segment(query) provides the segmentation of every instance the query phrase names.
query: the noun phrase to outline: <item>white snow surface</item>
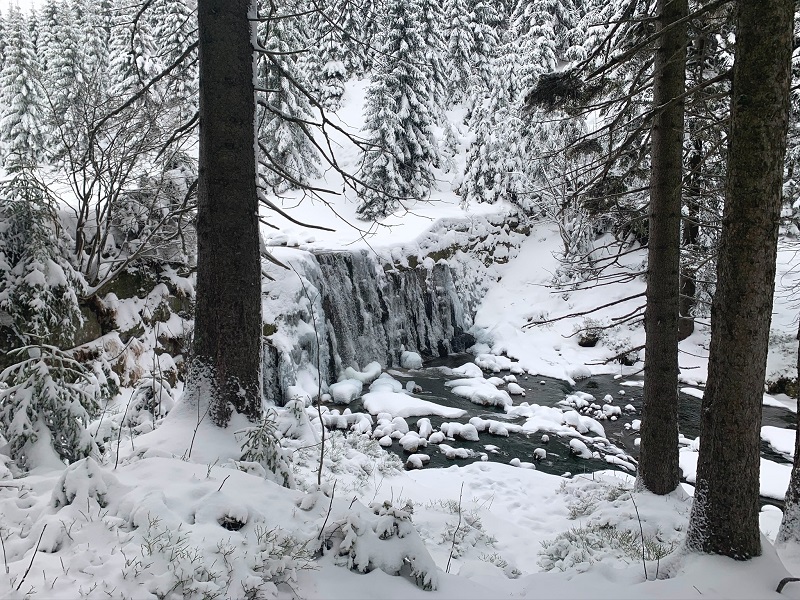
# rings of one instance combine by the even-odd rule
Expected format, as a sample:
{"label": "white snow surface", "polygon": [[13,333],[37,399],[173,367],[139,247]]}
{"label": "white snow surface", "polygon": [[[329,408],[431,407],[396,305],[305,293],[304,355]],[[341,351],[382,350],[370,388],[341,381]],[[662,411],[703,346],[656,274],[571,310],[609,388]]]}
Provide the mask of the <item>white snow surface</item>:
{"label": "white snow surface", "polygon": [[369,392],[362,397],[365,409],[374,415],[384,412],[405,418],[419,416],[435,415],[447,418],[459,418],[467,414],[464,410],[447,407],[414,397],[405,393],[382,390]]}

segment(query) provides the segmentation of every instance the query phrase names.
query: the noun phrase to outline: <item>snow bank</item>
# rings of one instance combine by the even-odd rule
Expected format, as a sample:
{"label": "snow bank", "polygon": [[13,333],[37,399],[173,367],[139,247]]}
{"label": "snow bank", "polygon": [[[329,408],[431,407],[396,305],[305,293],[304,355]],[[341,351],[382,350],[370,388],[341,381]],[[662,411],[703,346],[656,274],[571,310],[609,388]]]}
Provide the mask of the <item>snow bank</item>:
{"label": "snow bank", "polygon": [[405,418],[419,416],[433,415],[448,418],[459,418],[467,415],[466,411],[460,409],[447,407],[401,393],[389,391],[372,391],[363,395],[362,400],[366,410],[374,415],[384,412]]}

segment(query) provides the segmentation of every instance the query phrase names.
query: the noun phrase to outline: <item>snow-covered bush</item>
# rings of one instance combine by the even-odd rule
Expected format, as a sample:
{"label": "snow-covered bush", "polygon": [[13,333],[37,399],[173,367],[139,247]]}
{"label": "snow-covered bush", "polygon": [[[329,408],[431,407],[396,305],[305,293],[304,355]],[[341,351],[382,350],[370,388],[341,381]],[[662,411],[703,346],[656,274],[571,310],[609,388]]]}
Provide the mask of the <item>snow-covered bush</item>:
{"label": "snow-covered bush", "polygon": [[82,508],[86,507],[91,500],[99,507],[105,507],[107,503],[107,496],[111,487],[117,483],[116,477],[104,469],[90,456],[71,465],[64,471],[54,489],[51,498],[51,506],[56,509],[75,503]]}
{"label": "snow-covered bush", "polygon": [[0,425],[10,444],[11,456],[22,466],[32,468],[54,450],[62,461],[74,462],[89,455],[96,447],[86,428],[91,417],[97,412],[99,401],[108,389],[108,383],[87,369],[68,354],[53,346],[39,345],[20,348],[12,353],[17,362],[0,372],[0,384],[7,386],[0,390]]}
{"label": "snow-covered bush", "polygon": [[157,420],[165,416],[172,408],[175,402],[174,391],[166,379],[150,376],[141,379],[136,387],[126,408],[124,421],[120,423],[122,427],[139,427],[147,423],[154,425]]}
{"label": "snow-covered bush", "polygon": [[584,571],[593,564],[607,558],[614,558],[628,562],[643,560],[660,560],[671,553],[678,546],[676,541],[662,541],[656,536],[643,535],[636,531],[611,525],[599,525],[595,524],[585,527],[577,527],[561,533],[553,539],[542,542],[542,548],[539,552],[539,565],[546,571],[557,569],[563,571],[573,568],[579,571]]}
{"label": "snow-covered bush", "polygon": [[261,423],[253,427],[249,427],[236,432],[241,444],[242,453],[241,461],[259,463],[266,471],[269,478],[279,484],[290,488],[294,487],[294,480],[291,467],[291,459],[289,453],[282,448],[277,434],[276,423],[276,413],[270,409],[263,417]]}
{"label": "snow-covered bush", "polygon": [[[409,574],[420,588],[434,591],[438,585],[438,573],[434,562],[411,521],[413,506],[409,503],[402,507],[395,506],[389,501],[381,503],[373,503],[369,509],[358,502],[354,503],[348,515],[327,528],[328,540],[335,543],[334,550],[338,558],[338,564],[360,572],[368,572],[377,568],[391,575]],[[337,539],[330,537],[335,534]]]}
{"label": "snow-covered bush", "polygon": [[70,345],[76,328],[82,321],[78,300],[82,283],[63,253],[60,223],[53,207],[51,197],[28,170],[20,169],[11,180],[0,185],[0,312],[8,315],[11,327],[20,344],[42,342],[58,345]]}

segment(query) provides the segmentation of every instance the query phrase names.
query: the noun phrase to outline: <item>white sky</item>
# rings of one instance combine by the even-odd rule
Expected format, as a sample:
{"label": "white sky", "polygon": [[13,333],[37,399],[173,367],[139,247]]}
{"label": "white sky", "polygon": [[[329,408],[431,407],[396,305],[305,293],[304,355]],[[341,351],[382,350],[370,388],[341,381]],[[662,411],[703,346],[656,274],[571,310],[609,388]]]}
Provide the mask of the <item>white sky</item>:
{"label": "white sky", "polygon": [[10,6],[15,5],[19,6],[23,11],[24,13],[28,13],[33,6],[38,6],[42,0],[0,0],[0,10],[3,14],[7,14]]}

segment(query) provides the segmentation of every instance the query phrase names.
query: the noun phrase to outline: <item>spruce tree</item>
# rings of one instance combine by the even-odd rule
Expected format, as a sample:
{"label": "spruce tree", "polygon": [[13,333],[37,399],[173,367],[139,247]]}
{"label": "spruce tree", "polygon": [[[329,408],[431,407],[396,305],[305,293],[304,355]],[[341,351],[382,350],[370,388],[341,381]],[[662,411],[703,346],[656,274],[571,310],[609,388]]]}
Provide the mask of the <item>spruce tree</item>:
{"label": "spruce tree", "polygon": [[[153,6],[149,20],[152,24],[153,38],[156,45],[156,70],[160,72],[174,64],[195,40],[197,23],[195,12],[182,0],[158,0]],[[161,86],[167,99],[171,96],[177,96],[184,113],[193,114],[197,107],[197,67],[188,59],[184,59],[182,63],[171,71]]]}
{"label": "spruce tree", "polygon": [[253,25],[251,21],[251,3],[247,0],[198,0],[198,19],[200,91],[198,206],[197,211],[197,284],[193,356],[184,396],[185,402],[196,403],[198,412],[206,408],[210,419],[219,426],[226,427],[234,410],[255,422],[262,415],[261,368],[261,279],[254,123],[255,119],[253,69]]}
{"label": "spruce tree", "polygon": [[278,193],[307,184],[310,179],[318,176],[319,155],[311,140],[311,132],[305,123],[313,120],[313,113],[308,99],[298,86],[306,83],[292,54],[303,48],[303,41],[296,18],[284,15],[277,15],[274,19],[261,23],[259,30],[259,42],[266,51],[275,52],[272,56],[261,56],[258,65],[258,84],[264,90],[259,101],[258,128],[258,140],[261,156],[260,180],[273,192]]}
{"label": "spruce tree", "polygon": [[494,5],[487,0],[468,0],[468,19],[473,41],[473,50],[471,60],[471,69],[473,77],[477,78],[476,84],[482,84],[488,87],[492,81],[491,65],[500,44],[500,33],[498,29],[500,22],[500,17]]}
{"label": "spruce tree", "polygon": [[41,38],[49,40],[41,53],[43,63],[46,65],[43,78],[47,92],[48,142],[48,154],[52,157],[59,157],[64,149],[64,144],[76,138],[78,125],[75,110],[83,80],[82,65],[82,53],[79,36],[73,12],[65,1],[56,6],[55,19],[54,23],[48,25],[49,31],[43,30]]}
{"label": "spruce tree", "polygon": [[447,81],[446,68],[444,60],[445,44],[442,32],[445,26],[445,19],[441,0],[417,0],[417,11],[420,21],[420,33],[425,51],[425,62],[430,74],[429,82],[430,87],[431,105],[432,110],[437,113],[446,105],[447,87]]}
{"label": "spruce tree", "polygon": [[512,202],[521,201],[521,193],[525,187],[522,132],[519,116],[519,82],[520,58],[515,38],[509,34],[507,42],[501,46],[492,63],[490,88],[476,87],[471,104],[470,124],[475,137],[468,153],[464,179],[461,186],[462,204],[468,205],[472,202],[492,203],[504,199]]}
{"label": "spruce tree", "polygon": [[761,415],[774,291],[784,163],[788,123],[794,7],[793,0],[764,0],[736,3],[736,41],[728,150],[728,173],[717,270],[717,289],[713,300],[708,380],[701,408],[700,446],[695,494],[687,534],[687,548],[701,552],[722,554],[742,561],[761,554],[761,535],[759,530],[760,444]]}
{"label": "spruce tree", "polygon": [[7,46],[6,38],[7,34],[6,29],[6,20],[1,10],[0,12],[0,69],[2,69],[4,62],[5,58],[6,44]]}
{"label": "spruce tree", "polygon": [[159,72],[156,60],[157,48],[146,15],[141,15],[136,19],[138,8],[125,0],[116,0],[113,6],[114,22],[110,32],[109,47],[109,63],[110,95],[119,103],[123,102],[146,82]]}
{"label": "spruce tree", "polygon": [[41,155],[44,145],[42,129],[42,90],[36,79],[37,68],[37,59],[30,41],[27,25],[18,8],[11,8],[9,15],[5,62],[0,73],[0,154],[4,157],[6,165],[35,163]]}
{"label": "spruce tree", "polygon": [[451,103],[457,103],[466,100],[472,71],[472,59],[475,49],[474,39],[468,18],[466,0],[448,0],[445,7],[446,33],[446,63],[447,81],[446,85]]}
{"label": "spruce tree", "polygon": [[420,200],[427,196],[434,182],[432,167],[439,162],[438,152],[432,136],[433,118],[431,112],[430,82],[431,76],[426,60],[428,50],[420,32],[419,5],[413,0],[389,0],[385,21],[387,29],[380,47],[380,53],[365,100],[365,135],[372,148],[362,156],[360,175],[365,185],[362,190],[358,213],[362,219],[376,219],[390,214],[405,200]]}
{"label": "spruce tree", "polygon": [[328,110],[335,111],[341,108],[346,82],[348,78],[348,71],[344,61],[345,55],[343,48],[335,36],[329,36],[320,43],[318,60],[319,78],[317,84],[320,102]]}

